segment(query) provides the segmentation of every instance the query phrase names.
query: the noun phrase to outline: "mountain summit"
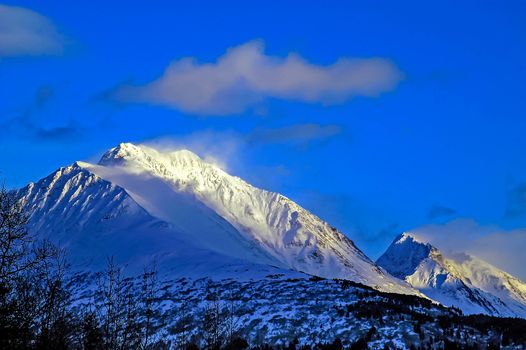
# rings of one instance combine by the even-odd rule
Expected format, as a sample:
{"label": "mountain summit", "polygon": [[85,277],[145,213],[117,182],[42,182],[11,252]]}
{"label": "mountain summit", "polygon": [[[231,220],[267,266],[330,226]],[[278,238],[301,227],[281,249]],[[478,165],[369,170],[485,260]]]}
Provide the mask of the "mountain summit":
{"label": "mountain summit", "polygon": [[376,262],[393,275],[407,282],[430,298],[447,306],[454,306],[469,314],[481,313],[498,316],[526,318],[526,284],[518,279],[480,259],[465,253],[452,253],[446,255],[429,243],[422,240],[410,233],[404,233],[397,237],[382,256]]}
{"label": "mountain summit", "polygon": [[101,264],[105,256],[112,255],[129,265],[143,264],[154,256],[161,268],[180,274],[201,272],[206,275],[220,274],[228,267],[233,274],[253,269],[264,271],[275,269],[300,272],[330,278],[343,278],[362,283],[384,291],[411,294],[419,294],[405,282],[391,276],[362,253],[347,236],[281,194],[259,189],[207,162],[188,150],[163,151],[142,145],[124,143],[107,151],[97,164],[79,162],[59,170],[45,178],[16,192],[22,203],[31,215],[30,226],[32,230],[60,242],[79,261]]}

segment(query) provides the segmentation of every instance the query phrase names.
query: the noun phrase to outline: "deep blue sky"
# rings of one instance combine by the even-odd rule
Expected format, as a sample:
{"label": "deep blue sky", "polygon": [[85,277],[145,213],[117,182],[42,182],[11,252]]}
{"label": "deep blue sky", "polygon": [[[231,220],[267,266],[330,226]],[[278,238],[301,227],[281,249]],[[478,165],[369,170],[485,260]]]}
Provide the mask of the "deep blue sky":
{"label": "deep blue sky", "polygon": [[[159,138],[194,144],[203,138],[228,165],[228,170],[256,185],[284,193],[350,235],[370,256],[376,257],[399,232],[430,223],[439,223],[458,218],[471,218],[481,225],[495,225],[506,230],[526,226],[526,21],[526,1],[493,2],[477,1],[453,2],[325,2],[316,5],[294,2],[195,2],[191,5],[172,1],[130,2],[8,1],[4,4],[33,10],[51,21],[61,37],[63,48],[58,54],[0,56],[0,171],[9,187],[19,187],[76,160],[93,160],[105,150],[123,141],[151,141]],[[404,79],[392,90],[373,97],[355,97],[339,103],[304,102],[285,98],[266,98],[255,108],[220,116],[193,113],[174,108],[143,103],[127,103],[113,98],[111,92],[124,84],[140,85],[160,77],[171,61],[190,56],[201,62],[215,62],[227,49],[255,40],[264,42],[266,55],[284,57],[292,51],[314,65],[326,66],[342,58],[381,57],[390,61],[404,74]],[[304,130],[317,127],[327,132],[312,135]]]}

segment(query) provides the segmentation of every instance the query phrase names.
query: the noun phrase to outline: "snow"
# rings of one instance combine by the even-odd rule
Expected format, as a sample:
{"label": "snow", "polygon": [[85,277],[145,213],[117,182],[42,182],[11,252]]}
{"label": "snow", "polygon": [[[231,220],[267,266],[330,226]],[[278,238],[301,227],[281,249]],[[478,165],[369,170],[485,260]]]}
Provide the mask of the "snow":
{"label": "snow", "polygon": [[408,275],[413,274],[422,260],[428,257],[433,247],[429,244],[425,244],[421,242],[415,237],[407,233],[403,233],[395,239],[393,244],[388,249],[389,254],[385,254],[380,257],[377,262],[378,264],[386,269],[394,276],[403,279]]}
{"label": "snow", "polygon": [[[352,280],[382,291],[426,296],[445,305],[458,307],[468,314],[482,313],[499,316],[526,317],[526,283],[473,256],[463,253],[445,254],[435,247],[410,233],[399,235],[376,264],[363,254],[347,236],[281,194],[259,189],[207,162],[189,151],[162,152],[142,145],[122,144],[105,153],[98,164],[79,162],[59,169],[50,175],[15,192],[21,203],[30,215],[30,231],[45,238],[49,238],[66,248],[76,270],[100,271],[111,255],[117,264],[125,264],[130,275],[140,273],[145,265],[155,262],[164,279],[180,278],[249,281],[259,281],[273,275],[304,279],[311,275]],[[297,306],[292,305],[291,314],[297,315]]]}
{"label": "snow", "polygon": [[[241,237],[237,239],[255,243],[254,251],[258,246],[278,265],[320,276],[345,278],[373,286],[386,291],[394,291],[404,293],[414,293],[407,285],[393,278],[380,269],[357,248],[351,240],[328,224],[280,194],[255,188],[241,179],[230,175],[212,164],[206,162],[188,150],[181,150],[173,152],[162,152],[142,145],[122,144],[108,152],[100,159],[99,166],[123,173],[136,173],[153,177],[161,180],[177,193],[191,196],[215,212],[234,227]],[[110,179],[128,190],[132,196],[137,192],[136,188],[118,181],[115,176]],[[100,168],[91,167],[90,170],[97,172]]]}
{"label": "snow", "polygon": [[384,254],[377,260],[378,264],[394,275],[405,280],[430,298],[448,306],[455,306],[461,309],[465,314],[473,314],[482,313],[496,316],[519,317],[526,318],[526,283],[478,258],[465,253],[451,253],[445,254],[435,247],[408,233],[404,233],[396,238]]}
{"label": "snow", "polygon": [[162,152],[142,145],[121,144],[104,154],[98,164],[79,162],[59,170],[36,183],[18,191],[21,200],[31,214],[31,227],[35,232],[52,238],[66,246],[74,258],[102,266],[106,256],[113,255],[125,263],[137,266],[153,258],[162,260],[166,270],[199,266],[203,274],[233,265],[244,265],[292,270],[329,278],[345,278],[368,285],[383,291],[411,294],[419,294],[405,282],[391,276],[369,259],[342,233],[282,195],[256,188],[239,178],[228,174],[189,151]]}
{"label": "snow", "polygon": [[[400,315],[387,313],[381,320],[369,317],[360,317],[345,311],[348,306],[365,303],[379,303],[391,301],[388,296],[357,286],[344,287],[340,281],[311,279],[304,276],[294,278],[281,274],[274,274],[250,280],[226,279],[213,281],[207,278],[178,278],[162,281],[158,298],[161,302],[161,308],[154,313],[154,322],[163,326],[159,328],[159,337],[166,341],[180,342],[182,337],[188,339],[203,334],[203,312],[215,299],[223,311],[227,308],[234,316],[232,320],[239,333],[253,345],[258,345],[265,342],[275,345],[286,345],[297,338],[300,344],[330,343],[338,336],[346,347],[367,334],[373,325],[378,330],[370,344],[369,349],[384,349],[385,344],[396,344],[399,349],[407,349],[412,339],[406,335],[413,329],[413,321],[410,314]],[[450,311],[432,305],[411,313],[434,317],[450,315]],[[85,291],[91,284],[92,275],[82,278],[82,284],[76,286],[79,291]],[[82,310],[81,305],[93,299],[89,293],[79,293],[78,304]],[[184,335],[181,329],[182,318],[187,329]],[[136,278],[136,284],[140,285],[140,278]],[[433,334],[439,331],[433,326]]]}
{"label": "snow", "polygon": [[188,241],[192,241],[202,247],[223,254],[242,259],[248,259],[258,263],[277,265],[283,265],[253,242],[240,235],[238,231],[227,221],[199,201],[190,193],[173,191],[169,185],[161,179],[148,174],[82,163],[84,168],[126,189],[127,193],[143,208],[153,216],[167,223],[181,235],[185,236]]}
{"label": "snow", "polygon": [[145,266],[156,260],[167,275],[174,276],[225,278],[235,276],[242,278],[251,278],[255,276],[264,276],[270,273],[293,273],[273,266],[254,263],[221,254],[196,245],[174,227],[151,215],[134,201],[124,189],[109,182],[86,170],[83,163],[78,162],[70,166],[61,168],[46,178],[17,191],[22,205],[31,213],[30,230],[43,238],[49,238],[66,249],[75,269],[98,271],[104,268],[109,257],[113,257],[116,263],[126,265],[130,274],[140,273]]}

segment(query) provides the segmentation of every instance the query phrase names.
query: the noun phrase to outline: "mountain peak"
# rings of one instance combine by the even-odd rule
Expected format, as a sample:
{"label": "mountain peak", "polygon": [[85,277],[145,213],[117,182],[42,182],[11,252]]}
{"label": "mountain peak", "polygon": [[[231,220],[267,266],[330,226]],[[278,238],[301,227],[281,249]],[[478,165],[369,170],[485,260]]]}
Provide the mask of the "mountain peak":
{"label": "mountain peak", "polygon": [[141,147],[131,143],[121,143],[117,146],[112,148],[105,152],[99,161],[98,165],[117,165],[121,163],[125,158],[138,153],[141,152]]}
{"label": "mountain peak", "polygon": [[170,164],[195,165],[203,161],[198,155],[186,149],[181,149],[173,151],[166,151],[141,144],[125,143],[121,143],[117,146],[110,149],[103,155],[98,163],[99,165],[108,166],[123,165],[127,162],[142,166],[148,165],[148,169],[153,163],[169,165]]}
{"label": "mountain peak", "polygon": [[422,261],[430,256],[431,252],[438,251],[431,244],[424,242],[416,237],[413,233],[405,232],[395,238],[395,239],[384,254],[377,260],[377,264],[385,268],[390,273],[396,277],[403,279],[405,276],[410,275],[414,272]]}
{"label": "mountain peak", "polygon": [[417,236],[413,233],[409,232],[405,232],[397,236],[393,242],[393,244],[413,244],[430,245],[430,243],[426,242]]}
{"label": "mountain peak", "polygon": [[404,280],[431,298],[447,306],[456,306],[460,308],[466,313],[483,313],[500,316],[517,316],[524,317],[526,313],[526,284],[512,276],[482,260],[465,253],[448,251],[446,256],[435,247],[410,233],[403,233],[397,237],[382,256],[377,260],[377,264],[393,275]]}

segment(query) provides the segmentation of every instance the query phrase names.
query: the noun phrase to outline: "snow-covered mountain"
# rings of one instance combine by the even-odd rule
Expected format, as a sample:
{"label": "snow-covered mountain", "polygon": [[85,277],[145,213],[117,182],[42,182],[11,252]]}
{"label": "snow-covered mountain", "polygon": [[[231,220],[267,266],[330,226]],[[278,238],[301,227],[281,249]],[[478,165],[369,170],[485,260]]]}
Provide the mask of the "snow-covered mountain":
{"label": "snow-covered mountain", "polygon": [[[30,215],[30,230],[43,238],[51,239],[67,250],[70,259],[78,269],[99,270],[104,268],[109,257],[114,258],[116,263],[127,265],[131,274],[140,273],[143,267],[155,261],[162,264],[163,271],[174,277],[203,277],[212,274],[218,278],[235,275],[243,279],[282,271],[272,266],[252,263],[205,249],[178,232],[169,224],[151,215],[144,209],[122,188],[103,179],[82,167],[79,161],[72,165],[61,168],[52,174],[15,192]],[[221,220],[211,215],[212,219]]]}
{"label": "snow-covered mountain", "polygon": [[262,274],[277,270],[284,271],[291,270],[331,278],[344,278],[365,284],[384,291],[412,294],[418,293],[406,283],[388,274],[363,254],[350,239],[328,224],[282,195],[259,189],[207,162],[189,151],[162,152],[143,145],[122,144],[105,153],[97,165],[79,162],[59,170],[34,184],[30,184],[15,192],[31,216],[30,223],[31,230],[61,243],[78,262],[89,263],[99,266],[111,255],[132,266],[141,266],[154,257],[162,268],[176,274],[214,274],[227,271],[238,276],[243,271],[258,271]]}
{"label": "snow-covered mountain", "polygon": [[518,279],[480,259],[464,253],[450,253],[446,255],[430,244],[409,233],[404,233],[396,238],[384,254],[376,262],[394,276],[405,280],[430,298],[448,306],[454,306],[460,308],[464,313],[471,314],[481,313],[498,316],[526,318],[526,284]]}

